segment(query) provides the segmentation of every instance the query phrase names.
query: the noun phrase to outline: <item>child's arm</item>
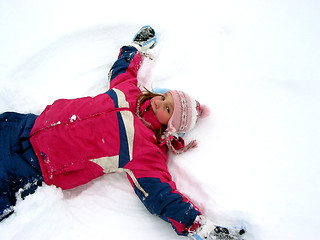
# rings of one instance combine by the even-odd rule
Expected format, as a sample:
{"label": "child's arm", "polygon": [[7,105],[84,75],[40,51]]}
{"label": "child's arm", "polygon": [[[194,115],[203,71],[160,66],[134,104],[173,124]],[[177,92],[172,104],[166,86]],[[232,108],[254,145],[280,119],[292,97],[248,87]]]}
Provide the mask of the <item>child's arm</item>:
{"label": "child's arm", "polygon": [[137,85],[137,74],[140,67],[141,58],[141,54],[140,53],[135,47],[131,46],[125,46],[121,48],[120,53],[117,60],[113,65],[110,70],[109,75],[109,81],[110,85],[109,89],[110,89],[123,82],[127,82],[129,81],[133,83],[135,85]]}
{"label": "child's arm", "polygon": [[167,222],[171,223],[172,226],[178,235],[188,236],[196,240],[201,240],[226,239],[243,240],[242,236],[246,231],[244,227],[232,228],[221,227],[215,224],[209,219],[206,218],[195,205],[176,189],[175,183],[171,180],[163,178],[162,179],[154,177],[137,178],[140,185],[148,195],[147,197],[135,186],[135,191],[138,196],[150,213],[158,216]]}
{"label": "child's arm", "polygon": [[154,29],[150,26],[143,26],[137,33],[134,37],[132,43],[128,46],[123,47],[120,52],[118,59],[113,65],[109,73],[109,78],[110,86],[108,90],[123,82],[131,81],[135,85],[137,85],[137,73],[140,67],[141,57],[141,53],[146,54],[149,49],[154,47],[156,43],[157,39]]}
{"label": "child's arm", "polygon": [[199,227],[199,223],[196,223],[196,218],[202,214],[197,207],[189,200],[177,190],[174,182],[172,181],[165,182],[159,178],[149,177],[145,177],[143,178],[139,178],[138,181],[142,188],[148,193],[148,197],[146,199],[141,191],[135,187],[135,191],[138,196],[150,213],[158,216],[164,220],[170,223],[176,232],[180,235],[187,236],[190,232],[194,231]]}

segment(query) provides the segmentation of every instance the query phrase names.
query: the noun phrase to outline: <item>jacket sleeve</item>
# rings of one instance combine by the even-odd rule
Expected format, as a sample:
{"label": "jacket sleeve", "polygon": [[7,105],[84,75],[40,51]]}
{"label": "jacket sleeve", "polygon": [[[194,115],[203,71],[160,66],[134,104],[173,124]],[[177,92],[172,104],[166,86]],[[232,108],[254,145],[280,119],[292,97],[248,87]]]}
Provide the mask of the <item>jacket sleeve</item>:
{"label": "jacket sleeve", "polygon": [[118,58],[110,69],[108,78],[109,78],[110,85],[109,89],[110,89],[123,82],[127,82],[129,81],[133,83],[135,85],[137,85],[137,74],[140,67],[141,59],[141,55],[139,51],[134,47],[130,46],[125,46],[121,48]]}
{"label": "jacket sleeve", "polygon": [[202,214],[197,207],[177,190],[174,182],[172,181],[166,182],[162,181],[158,178],[145,177],[143,178],[139,178],[138,181],[142,188],[149,194],[146,198],[141,191],[135,186],[135,191],[138,196],[150,213],[158,216],[167,222],[169,222],[177,233],[177,234],[187,236],[194,223],[197,216]]}

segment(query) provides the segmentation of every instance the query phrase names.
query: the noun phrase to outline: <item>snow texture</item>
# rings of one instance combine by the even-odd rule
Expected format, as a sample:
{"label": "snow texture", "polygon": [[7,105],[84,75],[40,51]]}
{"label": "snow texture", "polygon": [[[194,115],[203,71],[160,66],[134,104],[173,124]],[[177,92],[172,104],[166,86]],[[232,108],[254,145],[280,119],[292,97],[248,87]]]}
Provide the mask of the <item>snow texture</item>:
{"label": "snow texture", "polygon": [[[320,235],[320,181],[319,177],[320,167],[320,47],[320,2],[316,0],[262,0],[258,1],[246,0],[153,1],[51,0],[0,0],[0,7],[0,112],[9,111],[39,114],[47,105],[60,98],[73,98],[96,95],[106,90],[108,70],[116,59],[120,47],[131,42],[132,37],[146,23],[156,28],[159,44],[152,51],[153,60],[145,57],[139,75],[140,83],[148,87],[177,89],[185,91],[210,107],[212,113],[208,118],[201,120],[196,128],[185,136],[187,142],[193,138],[198,139],[199,147],[180,156],[170,155],[169,168],[181,192],[185,193],[214,222],[225,225],[245,224],[249,233],[245,239],[251,240],[318,239]],[[84,239],[141,240],[172,240],[185,239],[176,235],[169,224],[150,214],[135,195],[124,174],[111,174],[102,177],[84,186],[66,191],[50,186],[43,186],[34,194],[17,203],[14,215],[0,223],[0,239],[13,240],[17,239],[78,240]]]}

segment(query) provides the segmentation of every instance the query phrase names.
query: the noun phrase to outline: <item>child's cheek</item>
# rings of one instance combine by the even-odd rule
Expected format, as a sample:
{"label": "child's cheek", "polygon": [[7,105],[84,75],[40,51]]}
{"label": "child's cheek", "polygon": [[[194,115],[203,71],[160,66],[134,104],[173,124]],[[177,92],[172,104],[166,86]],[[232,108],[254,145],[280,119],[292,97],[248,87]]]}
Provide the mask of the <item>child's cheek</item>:
{"label": "child's cheek", "polygon": [[156,115],[156,117],[161,124],[166,125],[167,125],[169,119],[167,115],[169,115],[164,112],[165,111],[158,111]]}

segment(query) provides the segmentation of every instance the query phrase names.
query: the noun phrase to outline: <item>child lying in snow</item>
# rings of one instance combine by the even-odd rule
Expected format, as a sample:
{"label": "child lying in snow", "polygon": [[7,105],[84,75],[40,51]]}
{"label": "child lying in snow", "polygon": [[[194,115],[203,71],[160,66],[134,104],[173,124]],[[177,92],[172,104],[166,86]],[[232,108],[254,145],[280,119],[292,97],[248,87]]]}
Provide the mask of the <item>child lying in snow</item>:
{"label": "child lying in snow", "polygon": [[181,91],[168,91],[163,94],[156,94],[149,91],[142,93],[137,86],[137,73],[140,67],[141,55],[154,46],[156,42],[155,32],[151,27],[145,26],[135,35],[132,45],[122,47],[118,59],[112,67],[109,74],[110,90],[95,97],[90,97],[68,100],[64,99],[58,100],[44,110],[40,116],[30,114],[4,113],[0,115],[0,189],[0,221],[13,213],[13,207],[16,202],[17,192],[23,198],[37,189],[43,182],[55,185],[64,189],[70,189],[86,183],[106,173],[117,172],[125,172],[136,193],[149,211],[170,223],[179,235],[190,236],[196,239],[216,239],[215,235],[227,235],[227,230],[216,226],[202,215],[199,209],[178,191],[167,168],[167,148],[177,154],[184,152],[196,146],[196,142],[192,141],[185,146],[183,139],[177,135],[187,132],[193,128],[198,120],[207,114],[207,110],[187,94]]}

